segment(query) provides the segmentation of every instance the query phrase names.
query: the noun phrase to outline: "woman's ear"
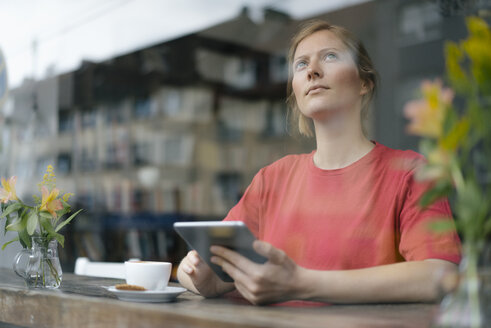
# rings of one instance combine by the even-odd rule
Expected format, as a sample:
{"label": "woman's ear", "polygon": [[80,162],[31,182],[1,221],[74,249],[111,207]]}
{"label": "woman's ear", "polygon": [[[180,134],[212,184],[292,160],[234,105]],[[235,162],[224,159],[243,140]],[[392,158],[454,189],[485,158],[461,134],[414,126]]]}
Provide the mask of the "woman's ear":
{"label": "woman's ear", "polygon": [[361,88],[360,93],[360,95],[364,95],[368,93],[371,91],[373,84],[372,86],[372,81],[364,81],[362,80]]}

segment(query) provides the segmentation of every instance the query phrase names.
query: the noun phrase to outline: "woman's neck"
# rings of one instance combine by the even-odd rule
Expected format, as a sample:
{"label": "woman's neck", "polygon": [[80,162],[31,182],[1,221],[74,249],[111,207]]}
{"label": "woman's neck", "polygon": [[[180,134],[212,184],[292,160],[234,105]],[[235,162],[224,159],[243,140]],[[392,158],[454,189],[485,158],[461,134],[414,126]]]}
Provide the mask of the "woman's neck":
{"label": "woman's neck", "polygon": [[[314,164],[321,169],[337,169],[345,167],[355,162],[364,156],[374,148],[374,144],[364,136],[361,126],[361,122],[354,124],[348,124],[346,122],[336,122],[332,121],[327,124],[315,124],[317,150],[314,156]],[[348,121],[353,123],[353,120]]]}

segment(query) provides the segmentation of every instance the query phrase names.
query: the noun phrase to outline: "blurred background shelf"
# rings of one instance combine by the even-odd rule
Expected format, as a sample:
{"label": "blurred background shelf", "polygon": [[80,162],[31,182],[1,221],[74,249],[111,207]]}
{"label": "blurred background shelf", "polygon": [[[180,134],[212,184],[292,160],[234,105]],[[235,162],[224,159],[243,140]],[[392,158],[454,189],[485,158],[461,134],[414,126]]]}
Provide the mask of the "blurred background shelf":
{"label": "blurred background shelf", "polygon": [[255,174],[260,168],[287,154],[309,152],[315,147],[314,140],[290,136],[286,117],[287,49],[290,38],[298,25],[311,18],[322,18],[347,27],[362,39],[381,75],[381,87],[366,123],[369,136],[390,147],[416,150],[418,139],[405,135],[402,111],[403,103],[412,97],[421,80],[443,75],[443,40],[456,39],[465,32],[462,16],[442,16],[436,1],[407,1],[379,0],[364,2],[298,21],[275,9],[265,8],[263,21],[253,21],[245,9],[235,18],[205,29],[100,62],[84,61],[78,69],[40,80],[28,80],[10,92],[12,112],[1,117],[2,140],[0,172],[2,176],[18,175],[18,192],[25,200],[37,191],[33,182],[41,180],[47,164],[54,164],[60,190],[76,193],[72,201],[76,209],[84,208],[83,214],[63,230],[67,243],[60,255],[64,269],[72,271],[76,257],[85,256],[94,261],[121,261],[136,257],[148,260],[167,260],[177,264],[188,248],[173,232],[172,224],[178,220],[221,220],[240,197]]}

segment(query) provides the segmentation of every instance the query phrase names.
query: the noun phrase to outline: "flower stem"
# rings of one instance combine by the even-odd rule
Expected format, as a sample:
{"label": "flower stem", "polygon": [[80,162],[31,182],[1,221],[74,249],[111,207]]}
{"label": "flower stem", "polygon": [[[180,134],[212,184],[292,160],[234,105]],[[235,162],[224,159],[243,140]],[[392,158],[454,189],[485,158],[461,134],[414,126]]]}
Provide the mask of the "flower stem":
{"label": "flower stem", "polygon": [[42,278],[42,282],[43,286],[46,286],[45,272],[44,267],[44,262],[46,261],[42,260],[41,259],[41,263],[42,269],[41,267]]}
{"label": "flower stem", "polygon": [[481,314],[479,294],[479,286],[478,263],[478,253],[476,245],[467,245],[468,248],[467,253],[468,257],[466,276],[464,279],[466,279],[468,283],[468,288],[467,290],[469,299],[470,313],[470,324],[472,328],[477,328],[481,327]]}
{"label": "flower stem", "polygon": [[453,163],[453,165],[451,165],[451,172],[452,180],[454,181],[456,190],[458,194],[460,194],[464,191],[465,185],[465,181],[462,173],[459,167],[456,163]]}
{"label": "flower stem", "polygon": [[57,285],[61,282],[60,279],[58,272],[54,266],[50,258],[49,260],[48,258],[47,262],[49,266],[51,274],[55,279]]}

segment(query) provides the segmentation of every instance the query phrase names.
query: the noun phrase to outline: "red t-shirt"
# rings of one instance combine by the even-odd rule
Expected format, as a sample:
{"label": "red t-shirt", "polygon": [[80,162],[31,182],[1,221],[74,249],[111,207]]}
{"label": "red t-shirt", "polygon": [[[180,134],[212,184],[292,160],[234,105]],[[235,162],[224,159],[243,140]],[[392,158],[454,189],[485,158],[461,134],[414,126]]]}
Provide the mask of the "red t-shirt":
{"label": "red t-shirt", "polygon": [[404,261],[422,260],[431,258],[447,260],[456,263],[460,262],[460,241],[455,231],[437,233],[428,226],[430,221],[445,218],[452,221],[450,207],[447,200],[440,201],[423,210],[418,206],[418,200],[425,190],[425,185],[414,180],[415,169],[425,160],[422,156],[412,151],[393,150],[376,142],[374,148],[358,161],[344,168],[332,170],[324,170],[314,166],[313,153],[287,156],[260,170],[255,177],[237,205],[230,210],[225,220],[239,220],[245,222],[258,239],[263,240],[284,251],[300,266],[311,269],[324,270],[341,270],[362,268]]}

